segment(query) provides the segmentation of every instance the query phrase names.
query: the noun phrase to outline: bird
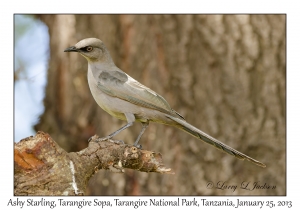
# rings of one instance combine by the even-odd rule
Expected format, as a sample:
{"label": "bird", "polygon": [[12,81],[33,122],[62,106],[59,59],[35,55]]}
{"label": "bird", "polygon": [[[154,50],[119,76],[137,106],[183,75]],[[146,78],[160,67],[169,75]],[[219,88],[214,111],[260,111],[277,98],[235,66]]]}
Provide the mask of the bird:
{"label": "bird", "polygon": [[224,152],[242,160],[247,160],[261,167],[267,167],[263,163],[236,150],[205,133],[187,122],[183,116],[170,107],[169,103],[160,95],[151,89],[138,82],[116,66],[108,50],[102,41],[96,38],[87,38],[80,41],[73,46],[66,48],[63,52],[76,52],[83,56],[88,62],[88,66],[87,77],[90,90],[97,104],[105,111],[116,118],[127,121],[127,124],[109,135],[105,137],[98,139],[98,141],[110,139],[122,131],[133,125],[136,121],[142,123],[142,128],[134,144],[135,147],[142,148],[138,143],[150,122],[160,123],[178,128],[199,139],[211,145]]}

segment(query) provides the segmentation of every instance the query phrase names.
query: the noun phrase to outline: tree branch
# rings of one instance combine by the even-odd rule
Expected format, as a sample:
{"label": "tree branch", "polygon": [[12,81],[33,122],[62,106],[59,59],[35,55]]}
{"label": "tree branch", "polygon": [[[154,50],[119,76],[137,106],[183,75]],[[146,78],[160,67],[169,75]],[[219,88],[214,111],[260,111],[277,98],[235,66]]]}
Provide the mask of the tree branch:
{"label": "tree branch", "polygon": [[153,172],[169,174],[174,174],[171,169],[164,167],[161,154],[150,151],[142,150],[135,147],[111,140],[98,142],[92,141],[99,137],[93,135],[92,140],[86,148],[78,152],[67,153],[47,134],[39,131],[36,135],[26,138],[15,144],[14,153],[15,170],[14,171],[14,195],[84,195],[89,179],[100,169],[110,170],[114,172],[124,172],[124,168],[132,169],[144,172]]}

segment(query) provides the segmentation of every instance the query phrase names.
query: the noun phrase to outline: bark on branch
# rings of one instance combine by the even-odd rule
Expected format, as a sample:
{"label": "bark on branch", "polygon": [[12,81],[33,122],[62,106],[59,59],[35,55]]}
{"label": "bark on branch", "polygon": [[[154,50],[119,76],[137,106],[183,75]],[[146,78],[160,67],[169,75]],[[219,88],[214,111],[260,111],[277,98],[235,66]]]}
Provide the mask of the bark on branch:
{"label": "bark on branch", "polygon": [[[14,195],[84,195],[89,179],[100,169],[110,170],[116,172],[124,172],[124,168],[132,169],[144,172],[153,172],[169,174],[173,174],[172,170],[163,166],[161,154],[150,151],[142,150],[135,147],[111,140],[98,142],[91,141],[86,149],[76,152],[67,153],[47,134],[39,131],[35,136],[28,137],[15,144],[14,151]],[[95,139],[99,136],[94,136],[91,138]]]}

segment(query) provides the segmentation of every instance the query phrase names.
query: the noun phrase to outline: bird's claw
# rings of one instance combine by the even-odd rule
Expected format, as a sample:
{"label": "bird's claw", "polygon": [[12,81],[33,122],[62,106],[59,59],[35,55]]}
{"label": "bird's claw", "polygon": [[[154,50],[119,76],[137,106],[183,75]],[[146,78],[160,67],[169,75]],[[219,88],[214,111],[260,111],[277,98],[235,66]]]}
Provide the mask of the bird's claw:
{"label": "bird's claw", "polygon": [[90,137],[88,140],[88,142],[91,142],[93,139],[93,137]]}
{"label": "bird's claw", "polygon": [[88,142],[95,141],[93,142],[98,142],[108,140],[112,137],[108,136],[105,136],[107,137],[98,138],[90,137],[88,140]]}
{"label": "bird's claw", "polygon": [[122,140],[112,140],[114,143],[119,144],[124,144],[126,143]]}
{"label": "bird's claw", "polygon": [[133,146],[137,147],[135,148],[142,149],[142,145],[138,144]]}
{"label": "bird's claw", "polygon": [[99,138],[95,140],[97,142],[109,140],[111,137],[110,136],[106,136],[106,137]]}

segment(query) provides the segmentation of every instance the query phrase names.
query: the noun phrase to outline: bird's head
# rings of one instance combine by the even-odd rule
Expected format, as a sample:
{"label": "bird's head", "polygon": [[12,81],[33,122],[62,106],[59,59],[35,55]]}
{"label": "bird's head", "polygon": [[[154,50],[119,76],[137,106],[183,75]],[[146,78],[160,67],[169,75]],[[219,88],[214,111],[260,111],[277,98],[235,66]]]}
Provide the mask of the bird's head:
{"label": "bird's head", "polygon": [[88,38],[80,41],[74,46],[72,46],[64,50],[64,52],[78,52],[90,62],[112,62],[109,52],[102,41],[98,39],[94,38]]}

